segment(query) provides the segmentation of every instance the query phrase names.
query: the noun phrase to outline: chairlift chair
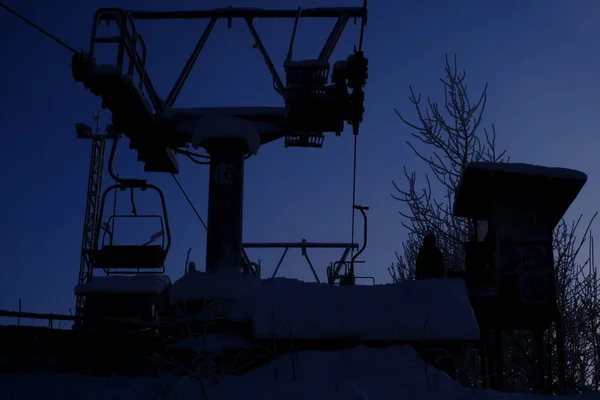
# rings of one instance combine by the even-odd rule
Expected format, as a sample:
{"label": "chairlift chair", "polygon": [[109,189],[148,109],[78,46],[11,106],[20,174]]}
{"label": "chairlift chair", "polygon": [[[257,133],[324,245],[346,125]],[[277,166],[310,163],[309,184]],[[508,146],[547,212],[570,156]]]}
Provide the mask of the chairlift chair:
{"label": "chairlift chair", "polygon": [[[156,186],[148,184],[141,180],[123,180],[122,182],[111,186],[104,192],[101,203],[100,214],[102,217],[108,194],[116,190],[139,189],[143,191],[149,189],[159,193],[162,209],[162,215],[112,215],[105,225],[109,226],[116,219],[135,218],[156,219],[160,221],[161,230],[150,237],[148,242],[137,245],[114,244],[112,237],[114,233],[105,231],[101,236],[99,226],[92,254],[92,264],[94,268],[103,269],[106,274],[160,274],[165,272],[164,262],[171,244],[171,236],[164,196],[161,190]],[[161,239],[161,244],[152,244],[156,239]]]}

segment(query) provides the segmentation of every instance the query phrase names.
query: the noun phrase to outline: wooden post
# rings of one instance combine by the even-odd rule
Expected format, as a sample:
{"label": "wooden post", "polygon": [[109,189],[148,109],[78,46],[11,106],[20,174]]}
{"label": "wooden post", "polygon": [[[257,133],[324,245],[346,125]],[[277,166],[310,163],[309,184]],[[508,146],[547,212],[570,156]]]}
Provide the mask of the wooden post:
{"label": "wooden post", "polygon": [[494,332],[494,350],[496,363],[495,368],[495,385],[494,389],[500,391],[504,391],[504,357],[502,341],[502,328],[496,328]]}
{"label": "wooden post", "polygon": [[546,356],[544,338],[544,330],[536,327],[533,331],[536,356],[536,388],[535,392],[542,394],[547,394],[549,391],[547,387],[546,372]]}
{"label": "wooden post", "polygon": [[481,330],[479,344],[480,367],[481,383],[483,388],[490,388],[489,376],[488,359],[488,355],[486,343],[487,336],[486,331],[482,328]]}
{"label": "wooden post", "polygon": [[558,307],[555,317],[556,330],[557,342],[557,351],[558,373],[558,380],[559,386],[561,390],[566,390],[566,368],[565,345],[565,341],[564,328],[562,319],[562,315],[558,311]]}

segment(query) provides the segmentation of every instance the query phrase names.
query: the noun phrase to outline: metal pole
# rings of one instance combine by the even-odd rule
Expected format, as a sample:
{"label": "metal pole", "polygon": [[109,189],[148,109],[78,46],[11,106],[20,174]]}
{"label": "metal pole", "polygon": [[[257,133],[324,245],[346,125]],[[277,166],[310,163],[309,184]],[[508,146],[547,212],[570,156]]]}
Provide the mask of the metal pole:
{"label": "metal pole", "polygon": [[[112,246],[114,243],[114,238],[115,226],[116,218],[113,217],[116,215],[118,196],[118,190],[115,190],[113,202],[112,226],[109,228],[111,229],[110,234],[110,245]],[[117,175],[117,179],[119,177],[118,173]],[[102,216],[99,217],[102,218]]]}
{"label": "metal pole", "polygon": [[203,145],[211,156],[209,172],[209,193],[207,227],[206,272],[212,272],[226,269],[242,273],[242,255],[240,250],[242,246],[244,157],[247,150],[247,144],[241,139],[228,138],[230,139],[211,139],[207,145]]}

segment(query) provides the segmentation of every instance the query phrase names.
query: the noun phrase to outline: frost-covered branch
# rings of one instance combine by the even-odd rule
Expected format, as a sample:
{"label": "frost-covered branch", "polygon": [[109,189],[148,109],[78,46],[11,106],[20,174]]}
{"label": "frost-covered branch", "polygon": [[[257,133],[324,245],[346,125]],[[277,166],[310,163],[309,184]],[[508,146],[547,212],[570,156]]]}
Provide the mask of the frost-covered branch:
{"label": "frost-covered branch", "polygon": [[473,103],[470,99],[466,81],[466,73],[458,68],[456,56],[452,64],[446,56],[445,75],[441,80],[444,91],[444,100],[442,105],[428,97],[426,101],[410,87],[409,100],[414,107],[415,117],[412,121],[397,110],[395,111],[402,123],[411,130],[412,141],[406,141],[407,145],[419,159],[425,163],[429,171],[424,176],[425,186],[419,189],[416,172],[404,169],[405,187],[393,182],[395,192],[392,197],[404,204],[405,210],[400,211],[403,227],[408,231],[408,238],[403,244],[403,256],[397,255],[397,262],[387,269],[394,280],[411,278],[421,238],[427,233],[434,233],[446,260],[446,265],[452,268],[460,268],[463,264],[463,242],[468,238],[470,231],[469,221],[452,216],[452,206],[454,195],[464,169],[469,162],[478,161],[506,161],[505,151],[497,152],[496,147],[496,133],[494,125],[490,131],[481,126],[487,101],[487,84]]}

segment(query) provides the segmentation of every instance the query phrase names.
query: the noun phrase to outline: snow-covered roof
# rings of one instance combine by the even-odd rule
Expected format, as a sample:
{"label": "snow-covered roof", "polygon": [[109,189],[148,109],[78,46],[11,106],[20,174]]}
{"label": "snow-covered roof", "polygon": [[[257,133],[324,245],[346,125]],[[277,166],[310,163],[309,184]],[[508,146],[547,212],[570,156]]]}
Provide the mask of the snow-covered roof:
{"label": "snow-covered roof", "polygon": [[465,283],[459,279],[412,281],[386,285],[342,287],[283,278],[261,280],[251,276],[240,275],[234,279],[212,274],[192,271],[174,284],[172,290],[173,299],[222,299],[227,301],[216,302],[199,317],[208,319],[219,317],[234,320],[252,319],[254,334],[257,339],[274,338],[320,339],[353,339],[403,341],[440,340],[478,340],[479,328],[470,304]]}
{"label": "snow-covered roof", "polygon": [[206,334],[201,336],[185,338],[171,347],[178,349],[191,349],[206,352],[219,352],[225,350],[239,350],[251,348],[254,345],[246,339],[223,333],[221,334]]}
{"label": "snow-covered roof", "polygon": [[500,163],[474,162],[467,165],[456,192],[453,211],[455,216],[480,220],[489,220],[495,207],[499,206],[497,200],[500,193],[512,195],[517,199],[522,199],[525,205],[530,199],[524,198],[533,194],[545,200],[543,206],[552,227],[556,226],[587,181],[587,175],[580,171],[564,168],[559,168],[519,163]]}
{"label": "snow-covered roof", "polygon": [[94,277],[92,281],[88,283],[80,284],[75,287],[75,294],[108,293],[160,293],[171,284],[170,278],[165,275],[142,275],[130,276],[114,275],[112,276],[104,276]]}
{"label": "snow-covered roof", "polygon": [[580,171],[566,168],[541,166],[537,165],[522,163],[504,163],[482,162],[475,162],[467,164],[469,168],[475,168],[495,172],[499,172],[509,174],[513,174],[526,175],[534,177],[541,177],[561,179],[579,180],[580,181],[587,182],[587,175]]}

